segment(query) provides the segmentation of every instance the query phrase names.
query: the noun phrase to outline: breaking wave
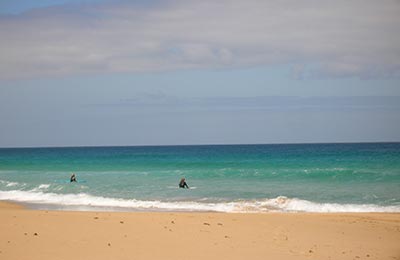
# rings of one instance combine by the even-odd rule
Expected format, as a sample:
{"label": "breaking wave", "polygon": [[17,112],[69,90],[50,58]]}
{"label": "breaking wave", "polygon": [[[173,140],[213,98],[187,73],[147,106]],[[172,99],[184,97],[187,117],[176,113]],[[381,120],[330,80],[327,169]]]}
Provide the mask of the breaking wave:
{"label": "breaking wave", "polygon": [[95,196],[86,193],[70,194],[65,194],[47,193],[43,191],[48,186],[41,186],[42,190],[36,189],[29,191],[14,190],[6,191],[0,191],[0,200],[6,200],[37,205],[50,205],[59,209],[67,209],[86,210],[97,209],[113,211],[115,210],[124,211],[136,211],[140,210],[149,211],[205,211],[226,212],[249,213],[276,212],[337,212],[400,212],[400,205],[396,206],[385,206],[370,204],[349,204],[327,203],[320,203],[294,198],[289,198],[281,196],[275,198],[258,200],[249,200],[225,202],[174,201],[144,200],[114,198]]}

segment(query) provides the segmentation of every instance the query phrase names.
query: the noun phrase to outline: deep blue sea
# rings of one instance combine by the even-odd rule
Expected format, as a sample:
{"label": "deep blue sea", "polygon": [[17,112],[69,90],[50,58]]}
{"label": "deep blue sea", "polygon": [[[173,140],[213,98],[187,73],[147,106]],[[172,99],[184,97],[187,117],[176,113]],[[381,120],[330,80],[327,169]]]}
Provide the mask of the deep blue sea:
{"label": "deep blue sea", "polygon": [[[209,211],[232,212],[400,212],[400,143],[361,143],[357,144],[287,144],[265,145],[213,145],[191,146],[95,147],[48,148],[0,148],[0,199],[19,202],[35,208],[48,209],[128,211]],[[178,182],[184,176],[190,189],[179,189]],[[76,174],[78,182],[73,183],[68,182],[72,173]]]}

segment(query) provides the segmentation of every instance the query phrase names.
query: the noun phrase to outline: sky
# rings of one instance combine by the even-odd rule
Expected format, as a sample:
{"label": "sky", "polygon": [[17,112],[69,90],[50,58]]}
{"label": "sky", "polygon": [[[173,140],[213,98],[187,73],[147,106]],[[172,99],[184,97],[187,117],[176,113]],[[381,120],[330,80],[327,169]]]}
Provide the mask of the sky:
{"label": "sky", "polygon": [[172,0],[104,1],[58,0],[24,1],[0,0],[0,147],[94,146],[127,145],[249,144],[264,143],[375,142],[400,141],[400,14],[400,2],[396,0],[315,1],[273,0],[226,0],[214,1]]}

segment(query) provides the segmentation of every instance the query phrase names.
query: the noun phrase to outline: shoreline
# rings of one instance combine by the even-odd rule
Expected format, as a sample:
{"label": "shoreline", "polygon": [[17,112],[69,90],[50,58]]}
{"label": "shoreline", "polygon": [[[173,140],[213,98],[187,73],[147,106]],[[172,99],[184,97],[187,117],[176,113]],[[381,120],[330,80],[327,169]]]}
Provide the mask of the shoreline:
{"label": "shoreline", "polygon": [[400,259],[400,213],[245,213],[191,212],[117,212],[32,210],[11,202],[0,201],[0,258],[11,259],[156,259],[272,259]]}
{"label": "shoreline", "polygon": [[[265,205],[265,210],[254,205],[249,205],[242,201],[232,202],[227,202],[228,208],[219,208],[223,203],[206,203],[202,205],[198,202],[191,202],[197,205],[191,208],[192,205],[181,206],[167,205],[160,205],[162,204],[175,203],[180,204],[177,202],[148,201],[141,201],[149,204],[146,206],[131,206],[131,207],[116,205],[118,206],[112,206],[85,204],[80,205],[78,204],[73,205],[63,204],[59,204],[40,202],[42,203],[15,200],[9,199],[0,199],[0,202],[4,201],[13,204],[18,204],[28,209],[35,210],[66,211],[100,212],[178,212],[187,212],[200,213],[204,212],[209,213],[242,213],[246,214],[291,213],[315,213],[319,214],[350,213],[364,213],[368,214],[373,213],[400,213],[400,209],[395,206],[385,206],[370,204],[342,204],[345,210],[336,207],[341,204],[332,203],[322,204],[314,203],[314,208],[319,207],[323,208],[327,206],[331,206],[331,209],[326,209],[321,211],[313,209],[309,210],[303,209],[287,209],[274,205]],[[294,199],[287,198],[283,196],[269,200],[278,200],[279,205],[279,200],[288,200],[289,202]],[[158,204],[159,202],[160,206],[150,205],[153,203]],[[236,204],[236,209],[232,208],[232,204]],[[354,207],[353,211],[347,207],[349,206]],[[182,204],[188,203],[186,200]],[[118,199],[115,199],[118,205]],[[297,200],[301,202],[303,200]]]}
{"label": "shoreline", "polygon": [[116,207],[85,205],[57,205],[49,203],[33,203],[20,201],[8,200],[0,200],[0,207],[2,203],[10,207],[17,207],[29,210],[47,211],[76,212],[105,212],[134,213],[138,212],[157,213],[157,212],[164,213],[209,213],[232,214],[303,214],[372,214],[397,214],[400,216],[400,211],[352,211],[347,212],[337,211],[326,211],[321,212],[315,211],[281,211],[277,210],[265,211],[224,211],[200,209],[175,209],[153,208],[130,208],[115,206]]}

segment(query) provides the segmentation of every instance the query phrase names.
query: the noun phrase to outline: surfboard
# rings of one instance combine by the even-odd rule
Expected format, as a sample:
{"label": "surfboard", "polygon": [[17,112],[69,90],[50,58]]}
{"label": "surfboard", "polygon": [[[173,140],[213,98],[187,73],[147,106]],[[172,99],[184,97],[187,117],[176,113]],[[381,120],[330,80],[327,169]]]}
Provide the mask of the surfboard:
{"label": "surfboard", "polygon": [[[64,180],[56,180],[53,182],[58,183],[73,183],[75,182],[70,182],[70,180],[66,180],[62,179]],[[77,180],[76,183],[85,183],[88,181],[84,180]]]}

